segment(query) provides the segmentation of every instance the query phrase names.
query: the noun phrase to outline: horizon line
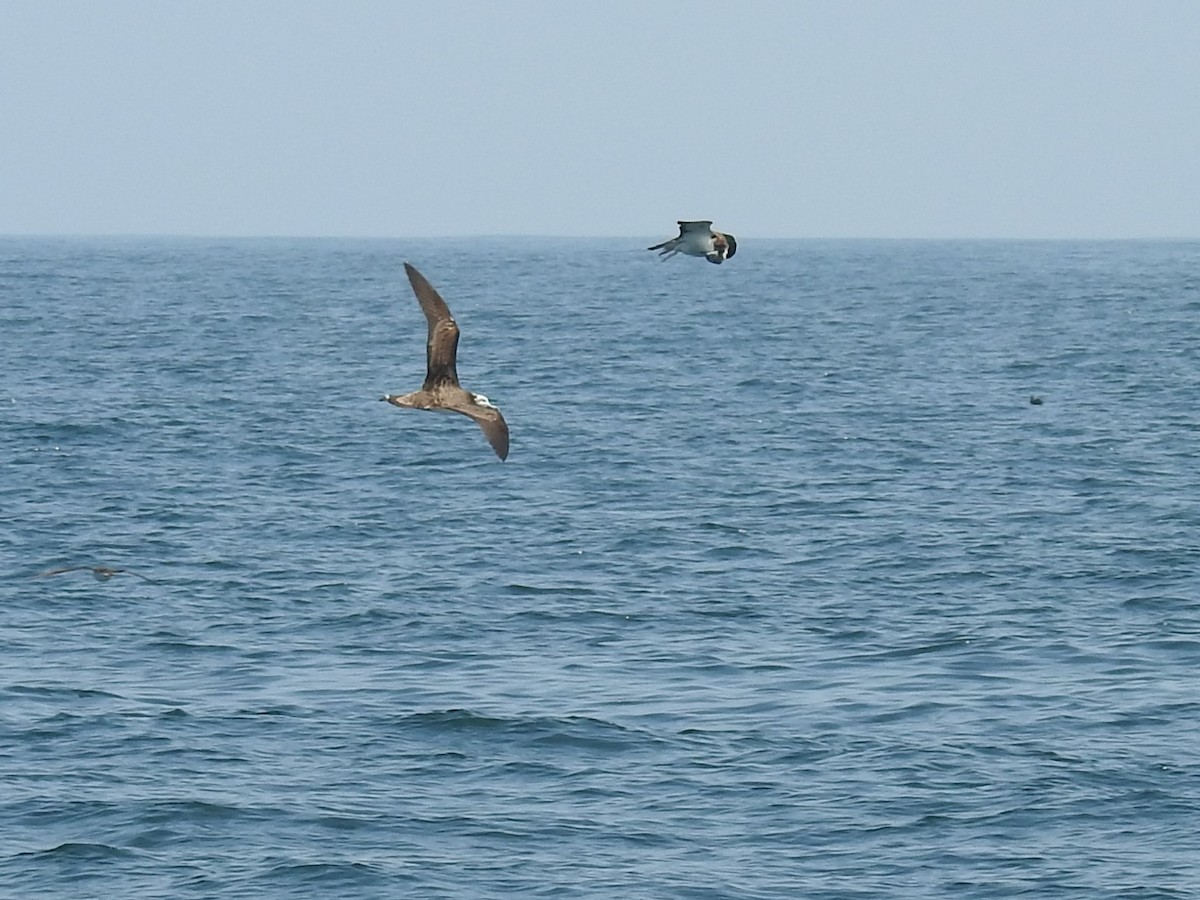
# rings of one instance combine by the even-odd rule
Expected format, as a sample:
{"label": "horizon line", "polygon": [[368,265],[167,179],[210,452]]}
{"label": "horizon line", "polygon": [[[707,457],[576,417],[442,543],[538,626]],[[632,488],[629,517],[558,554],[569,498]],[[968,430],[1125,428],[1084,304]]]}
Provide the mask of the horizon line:
{"label": "horizon line", "polygon": [[[505,240],[636,240],[653,239],[655,233],[639,234],[622,234],[477,233],[411,235],[353,234],[220,233],[215,232],[0,232],[0,240],[29,239],[92,239],[232,240],[345,240],[381,241],[428,240],[440,241],[463,240],[499,241]],[[738,240],[745,241],[859,242],[1097,242],[1200,242],[1200,235],[1057,236],[985,235],[951,236],[927,235],[899,236],[804,236],[743,234]]]}

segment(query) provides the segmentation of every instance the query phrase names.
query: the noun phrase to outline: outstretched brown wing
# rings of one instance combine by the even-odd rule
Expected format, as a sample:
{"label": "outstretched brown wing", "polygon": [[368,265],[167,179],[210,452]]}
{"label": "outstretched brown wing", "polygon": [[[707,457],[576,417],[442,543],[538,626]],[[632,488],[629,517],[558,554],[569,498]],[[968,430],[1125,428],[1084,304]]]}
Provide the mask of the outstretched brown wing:
{"label": "outstretched brown wing", "polygon": [[456,366],[456,354],[459,337],[459,329],[446,303],[423,275],[410,264],[405,263],[405,269],[415,295],[428,321],[427,356],[427,373],[423,389],[428,390],[446,383],[458,385]]}
{"label": "outstretched brown wing", "polygon": [[150,583],[155,583],[154,580],[133,570],[125,569],[113,569],[113,573],[120,573],[132,575]]}
{"label": "outstretched brown wing", "polygon": [[509,450],[509,431],[506,422],[497,408],[473,405],[468,408],[459,408],[458,410],[473,419],[480,427],[488,441],[500,459],[505,461]]}
{"label": "outstretched brown wing", "polygon": [[40,573],[40,577],[52,576],[73,571],[85,570],[92,571],[92,567],[88,566],[76,565],[78,566],[70,566],[55,568]]}

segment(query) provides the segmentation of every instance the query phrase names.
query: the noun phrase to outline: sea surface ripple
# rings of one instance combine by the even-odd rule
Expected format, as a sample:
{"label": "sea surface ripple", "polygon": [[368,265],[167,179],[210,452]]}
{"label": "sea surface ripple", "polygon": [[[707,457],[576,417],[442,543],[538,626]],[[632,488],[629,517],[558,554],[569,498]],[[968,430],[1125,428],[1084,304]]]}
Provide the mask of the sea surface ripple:
{"label": "sea surface ripple", "polygon": [[[725,266],[645,253],[649,239],[317,240],[6,238],[0,250],[0,896],[163,898],[357,897],[750,898],[1188,898],[1200,896],[1200,465],[1200,243],[743,241]],[[511,423],[512,455],[500,464],[470,420],[394,409],[377,398],[421,385],[426,324],[403,275],[409,260],[444,294],[462,329],[458,370],[465,387],[489,395]],[[46,569],[76,565],[132,569],[106,580]]]}

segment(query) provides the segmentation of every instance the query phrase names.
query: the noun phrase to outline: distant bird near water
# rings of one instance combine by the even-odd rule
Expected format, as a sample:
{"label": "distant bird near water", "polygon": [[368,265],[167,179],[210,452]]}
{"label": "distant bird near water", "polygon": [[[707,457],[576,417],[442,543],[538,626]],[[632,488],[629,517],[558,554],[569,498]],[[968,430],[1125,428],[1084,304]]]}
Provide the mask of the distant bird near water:
{"label": "distant bird near water", "polygon": [[106,581],[118,574],[129,574],[148,582],[153,582],[153,579],[128,569],[102,566],[93,566],[79,565],[52,569],[45,572],[40,573],[40,577],[50,576],[75,571],[91,571],[96,580]]}
{"label": "distant bird near water", "polygon": [[648,248],[650,250],[659,250],[659,256],[665,260],[678,253],[705,258],[711,263],[719,264],[736,254],[737,244],[733,235],[713,231],[711,220],[695,221],[681,221],[677,222],[681,233],[677,237]]}
{"label": "distant bird near water", "polygon": [[405,269],[414,292],[428,322],[427,353],[427,374],[421,389],[405,395],[386,395],[380,399],[398,407],[457,413],[470,417],[478,424],[500,460],[506,459],[509,448],[509,429],[500,411],[486,396],[468,391],[460,386],[456,370],[456,354],[460,331],[445,301],[419,271],[406,262]]}
{"label": "distant bird near water", "polygon": [[1035,395],[1031,395],[1029,401],[1031,405],[1043,405],[1044,401],[1042,397]]}

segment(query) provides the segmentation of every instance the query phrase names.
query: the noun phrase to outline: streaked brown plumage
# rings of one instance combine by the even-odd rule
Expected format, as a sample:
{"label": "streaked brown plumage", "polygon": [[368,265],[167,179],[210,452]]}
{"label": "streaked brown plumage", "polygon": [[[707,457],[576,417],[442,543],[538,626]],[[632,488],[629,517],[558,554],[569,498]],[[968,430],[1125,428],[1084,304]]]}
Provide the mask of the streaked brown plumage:
{"label": "streaked brown plumage", "polygon": [[456,354],[459,337],[459,329],[445,301],[419,271],[406,262],[405,269],[415,294],[428,322],[427,355],[427,374],[421,389],[405,395],[385,395],[382,399],[398,407],[460,413],[474,420],[479,426],[498,457],[503,460],[507,457],[509,446],[509,429],[499,410],[483,395],[470,392],[460,386],[456,370]]}

